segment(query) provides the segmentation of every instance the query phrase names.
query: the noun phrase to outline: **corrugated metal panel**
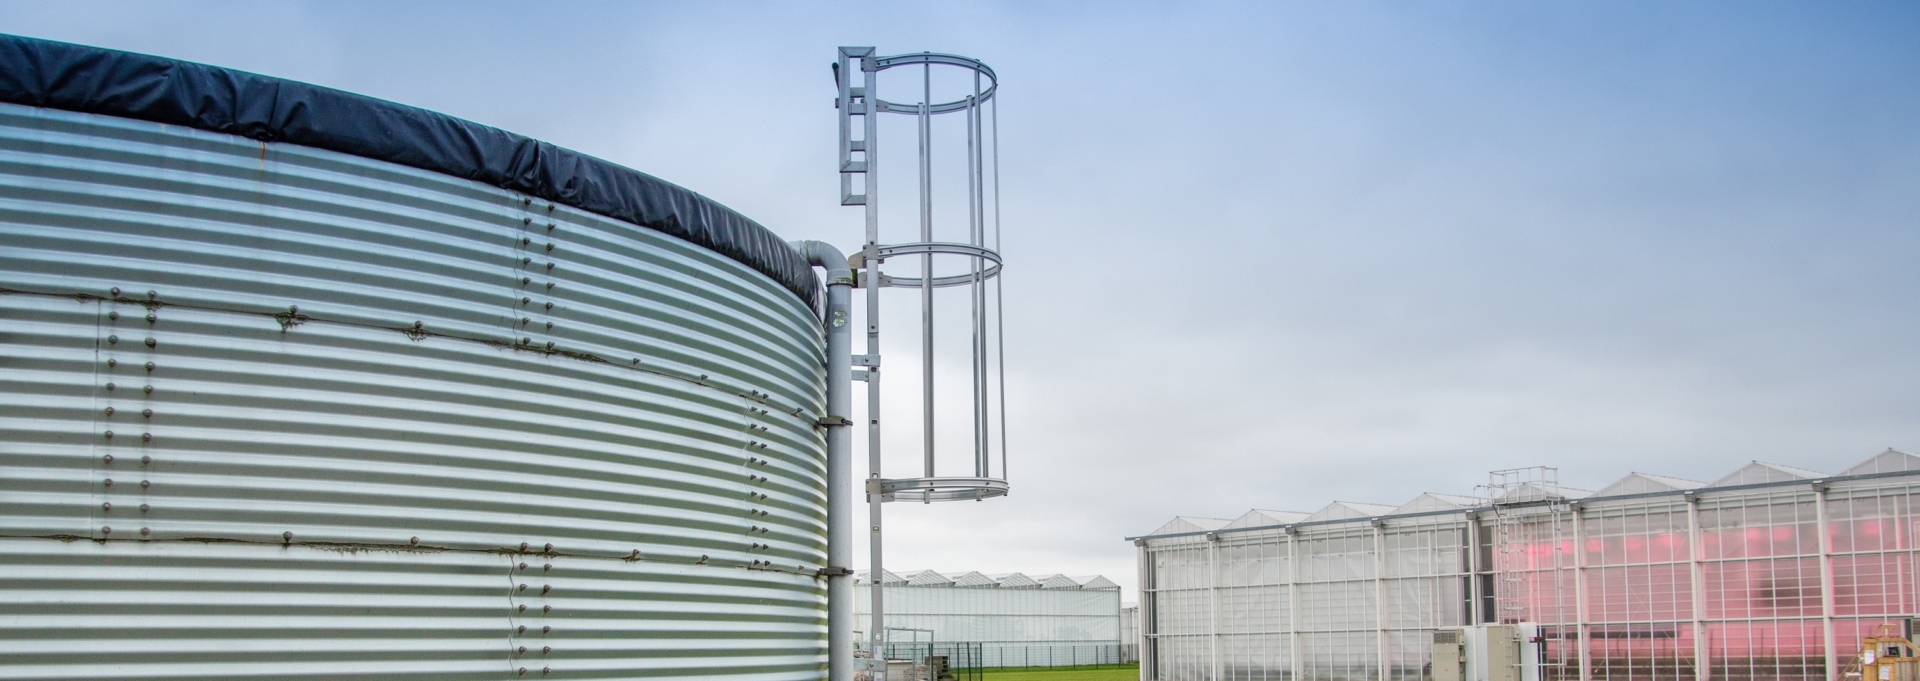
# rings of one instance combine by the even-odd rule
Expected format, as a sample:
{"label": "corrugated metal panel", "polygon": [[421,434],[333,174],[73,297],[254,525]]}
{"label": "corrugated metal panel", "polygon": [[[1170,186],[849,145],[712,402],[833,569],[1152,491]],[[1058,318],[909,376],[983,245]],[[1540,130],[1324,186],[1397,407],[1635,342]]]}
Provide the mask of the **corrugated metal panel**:
{"label": "corrugated metal panel", "polygon": [[0,105],[0,401],[0,570],[0,675],[9,678],[519,678],[675,677],[817,679],[824,668],[824,545],[823,342],[810,310],[774,282],[736,262],[661,234],[450,177],[344,155],[115,118]]}

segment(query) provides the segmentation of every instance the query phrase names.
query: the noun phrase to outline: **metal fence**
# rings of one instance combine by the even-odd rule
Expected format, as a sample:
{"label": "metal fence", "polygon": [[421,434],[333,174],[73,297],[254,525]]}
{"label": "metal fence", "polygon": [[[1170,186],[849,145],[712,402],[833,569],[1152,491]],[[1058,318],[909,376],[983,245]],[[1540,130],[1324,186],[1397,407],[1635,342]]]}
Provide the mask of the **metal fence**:
{"label": "metal fence", "polygon": [[988,642],[982,644],[984,665],[989,668],[1047,668],[1129,664],[1138,662],[1138,644],[1071,642]]}
{"label": "metal fence", "polygon": [[894,661],[909,661],[913,666],[909,678],[895,681],[981,681],[985,667],[981,644],[965,642],[909,642],[905,643],[889,643],[886,647],[886,659]]}

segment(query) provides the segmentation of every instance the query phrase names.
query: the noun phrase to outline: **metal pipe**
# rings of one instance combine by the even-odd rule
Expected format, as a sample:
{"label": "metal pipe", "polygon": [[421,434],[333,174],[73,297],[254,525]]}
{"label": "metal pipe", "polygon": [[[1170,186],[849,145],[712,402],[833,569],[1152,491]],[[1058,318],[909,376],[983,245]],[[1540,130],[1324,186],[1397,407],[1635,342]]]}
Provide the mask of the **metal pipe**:
{"label": "metal pipe", "polygon": [[790,243],[811,265],[826,269],[827,305],[823,322],[827,341],[826,391],[827,403],[826,425],[828,514],[828,680],[833,681],[852,681],[852,633],[855,626],[852,577],[852,496],[851,427],[852,379],[850,298],[855,279],[847,259],[838,249],[824,242],[807,240]]}

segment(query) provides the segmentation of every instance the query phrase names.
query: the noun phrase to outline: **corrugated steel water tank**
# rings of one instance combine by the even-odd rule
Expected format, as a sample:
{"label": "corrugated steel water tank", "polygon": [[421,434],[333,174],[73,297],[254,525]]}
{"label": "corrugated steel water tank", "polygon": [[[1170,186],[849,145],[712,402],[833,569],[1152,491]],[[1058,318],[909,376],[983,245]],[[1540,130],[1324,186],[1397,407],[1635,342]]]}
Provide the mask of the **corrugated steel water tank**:
{"label": "corrugated steel water tank", "polygon": [[[681,189],[654,229],[569,204],[578,188],[486,183],[388,160],[136,118],[0,103],[0,471],[0,678],[817,679],[825,670],[825,504],[823,338],[811,302],[746,258],[681,238],[727,210]],[[10,51],[0,65],[17,82],[27,67]]]}

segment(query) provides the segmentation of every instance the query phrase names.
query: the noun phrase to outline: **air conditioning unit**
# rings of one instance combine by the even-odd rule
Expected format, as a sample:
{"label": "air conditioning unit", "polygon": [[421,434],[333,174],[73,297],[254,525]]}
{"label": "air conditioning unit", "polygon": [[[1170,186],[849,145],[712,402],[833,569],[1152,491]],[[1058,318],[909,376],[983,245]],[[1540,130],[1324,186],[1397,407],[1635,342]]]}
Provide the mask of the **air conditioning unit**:
{"label": "air conditioning unit", "polygon": [[1539,626],[1531,623],[1502,625],[1481,625],[1436,630],[1433,636],[1430,681],[1539,681],[1546,650]]}

